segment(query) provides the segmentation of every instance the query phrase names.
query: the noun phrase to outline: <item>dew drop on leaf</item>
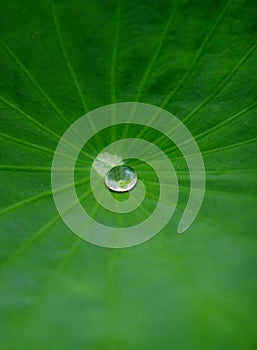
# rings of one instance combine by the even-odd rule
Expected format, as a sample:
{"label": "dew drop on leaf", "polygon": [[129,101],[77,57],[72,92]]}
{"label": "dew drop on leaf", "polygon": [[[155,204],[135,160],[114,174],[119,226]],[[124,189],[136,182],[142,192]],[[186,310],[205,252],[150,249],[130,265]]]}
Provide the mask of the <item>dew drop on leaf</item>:
{"label": "dew drop on leaf", "polygon": [[128,166],[123,165],[119,165],[114,167],[109,170],[105,176],[105,183],[108,188],[113,191],[118,192],[124,192],[129,191],[134,188],[137,182],[137,175],[135,171],[135,170]]}

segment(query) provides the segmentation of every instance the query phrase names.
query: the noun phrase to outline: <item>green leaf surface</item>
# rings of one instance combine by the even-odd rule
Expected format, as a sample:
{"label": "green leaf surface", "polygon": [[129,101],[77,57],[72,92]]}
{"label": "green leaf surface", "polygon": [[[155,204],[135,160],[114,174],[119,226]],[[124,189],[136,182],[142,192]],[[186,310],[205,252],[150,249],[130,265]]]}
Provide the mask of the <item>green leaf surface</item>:
{"label": "green leaf surface", "polygon": [[[1,62],[0,99],[1,184],[0,189],[0,310],[1,350],[68,350],[72,349],[109,350],[155,349],[196,350],[256,350],[256,211],[257,169],[256,154],[257,132],[256,72],[257,52],[257,9],[255,0],[208,0],[148,1],[38,0],[1,0],[0,26],[1,30],[0,58]],[[159,146],[170,158],[178,175],[180,187],[179,201],[175,214],[166,227],[152,239],[135,247],[117,250],[98,247],[80,239],[69,230],[58,215],[51,192],[51,165],[54,152],[60,138],[70,125],[87,112],[112,102],[138,101],[162,107],[183,121],[197,141],[203,155],[207,178],[205,198],[197,219],[184,234],[177,234],[177,227],[188,197],[190,182],[186,163],[178,149],[155,131],[137,127],[113,127],[98,133],[85,146],[78,159],[75,174],[76,190],[84,207],[95,219],[108,225],[126,227],[144,219],[154,210],[159,194],[158,178],[151,168],[139,161],[140,176],[145,179],[148,194],[141,210],[130,214],[112,214],[100,207],[89,191],[88,175],[93,158],[111,141],[124,137],[141,137]]]}

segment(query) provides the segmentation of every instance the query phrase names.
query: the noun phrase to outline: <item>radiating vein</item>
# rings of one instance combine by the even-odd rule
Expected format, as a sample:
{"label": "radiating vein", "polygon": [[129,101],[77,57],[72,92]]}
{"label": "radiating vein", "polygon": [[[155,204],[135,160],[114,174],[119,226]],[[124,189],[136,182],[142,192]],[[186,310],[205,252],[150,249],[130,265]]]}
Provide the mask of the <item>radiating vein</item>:
{"label": "radiating vein", "polygon": [[119,39],[120,24],[121,8],[121,1],[118,1],[116,16],[115,30],[114,37],[113,49],[111,63],[110,85],[111,93],[111,103],[115,103],[117,99],[116,92],[116,69],[118,47]]}
{"label": "radiating vein", "polygon": [[54,272],[52,280],[52,283],[53,285],[56,280],[56,279],[62,272],[74,256],[76,253],[80,245],[83,241],[79,237],[75,237],[75,240],[68,253],[68,254],[65,255],[64,260],[63,258],[55,271],[54,269]]}
{"label": "radiating vein", "polygon": [[[61,136],[53,131],[52,130],[41,123],[24,111],[15,105],[10,101],[1,96],[0,97],[0,101],[1,101],[22,115],[26,118],[32,123],[44,131],[50,134],[55,137],[59,142],[61,138]],[[78,150],[78,148],[72,143],[68,141],[64,140],[64,142],[72,148],[76,150]],[[83,150],[81,150],[81,153],[93,160],[93,159],[92,155],[88,153]]]}
{"label": "radiating vein", "polygon": [[[232,191],[226,190],[211,190],[207,187],[206,189],[205,187],[205,193],[216,195],[222,194],[229,195],[245,196],[245,193],[232,192],[235,190],[233,189]],[[179,190],[182,190],[186,192],[194,191],[197,192],[201,192],[202,190],[201,188],[193,187],[189,186],[179,185]],[[178,186],[171,184],[165,184],[166,187],[176,188]],[[147,183],[153,185],[157,185],[155,182],[147,181]],[[172,203],[171,201],[166,204],[170,204]],[[153,193],[153,197],[154,199],[154,195]],[[158,198],[160,197],[155,197]]]}
{"label": "radiating vein", "polygon": [[[54,2],[52,2],[52,10],[53,22],[54,20],[56,30],[60,45],[67,67],[72,78],[83,106],[85,113],[86,113],[90,112],[80,85],[76,74],[72,66],[68,57],[61,32],[59,22],[57,16]],[[90,126],[94,132],[95,133],[97,132],[96,128],[94,124],[90,118],[89,121]],[[89,146],[93,153],[94,149],[93,146],[89,145]],[[83,150],[82,153],[86,153]]]}
{"label": "radiating vein", "polygon": [[216,89],[212,90],[214,91],[208,95],[200,104],[183,119],[183,122],[186,122],[211,100],[213,98],[217,96],[223,89],[237,72],[239,69],[255,50],[257,46],[257,41],[246,53],[239,61],[234,67],[231,71],[221,82]]}
{"label": "radiating vein", "polygon": [[61,112],[54,102],[52,100],[45,91],[42,87],[36,80],[30,72],[9,47],[1,38],[0,40],[1,44],[13,59],[32,82],[41,94],[48,102],[49,104],[54,110],[60,118],[64,121],[66,125],[67,125],[71,124],[69,122]]}
{"label": "radiating vein", "polygon": [[199,134],[195,137],[197,140],[210,134],[224,127],[228,124],[232,122],[233,120],[257,107],[257,102],[256,102],[245,108],[239,112],[223,121],[216,125],[203,132]]}
{"label": "radiating vein", "polygon": [[[211,170],[207,170],[204,172],[208,175],[223,175],[236,174],[241,175],[247,173],[247,174],[252,173],[253,173],[257,172],[257,169],[256,169],[250,168],[252,169],[225,169]],[[188,175],[188,172],[186,171],[180,171],[179,174],[184,175]],[[201,174],[201,172],[199,172],[198,172],[195,171],[190,173],[194,174]]]}
{"label": "radiating vein", "polygon": [[0,131],[0,137],[1,137],[9,141],[11,141],[29,147],[33,149],[39,150],[48,154],[54,155],[54,150],[50,149],[40,145],[25,141],[21,139],[15,137],[11,135],[5,133],[1,133]]}
{"label": "radiating vein", "polygon": [[140,98],[146,82],[147,81],[155,63],[159,55],[164,43],[171,24],[174,18],[176,5],[177,5],[177,1],[176,1],[170,16],[165,26],[159,41],[158,39],[158,45],[154,52],[153,56],[149,63],[141,81],[140,81],[139,85],[137,89],[137,93],[135,99],[135,101],[139,101]]}
{"label": "radiating vein", "polygon": [[[41,166],[21,165],[17,165],[13,164],[14,165],[0,165],[0,171],[8,171],[35,172],[51,172],[52,170],[52,168],[51,167]],[[59,168],[55,167],[54,170],[60,172],[65,172],[68,170],[74,170],[77,172],[85,172],[86,169],[84,168],[80,168],[76,167],[76,169],[75,169],[71,167],[61,167]]]}
{"label": "radiating vein", "polygon": [[50,134],[56,138],[58,140],[60,140],[60,135],[55,132],[41,123],[36,119],[30,115],[14,104],[12,102],[1,96],[0,95],[0,100],[8,106],[10,107],[16,111],[21,115],[22,115],[32,123],[42,130]]}
{"label": "radiating vein", "polygon": [[257,142],[257,138],[253,138],[251,139],[239,142],[225,146],[223,146],[219,147],[204,151],[200,152],[203,154],[211,154],[215,152],[224,151],[226,151],[232,149],[249,144]]}
{"label": "radiating vein", "polygon": [[[26,74],[29,78],[34,84],[40,92],[46,99],[52,107],[65,123],[69,126],[70,122],[66,119],[55,104],[50,98],[40,85],[34,78],[30,72],[23,64],[8,46],[1,38],[0,41],[5,49]],[[28,115],[27,113],[23,111],[18,107],[13,104],[13,103],[2,97],[0,97],[1,100],[8,105],[20,113],[25,116],[32,122],[42,129],[46,131],[52,135],[60,139],[60,135],[56,134],[56,133],[39,122],[34,118]],[[80,152],[92,158],[89,153],[88,155],[84,150]],[[95,132],[95,127],[90,121],[90,125],[93,129]],[[71,143],[71,147],[73,147],[74,149],[74,147]]]}
{"label": "radiating vein", "polygon": [[[164,202],[162,203],[169,206],[172,205],[175,207],[175,211],[179,211],[179,212],[183,213],[185,209],[180,205],[171,201],[170,201],[167,203]],[[139,210],[147,217],[149,217],[149,214],[145,208],[141,205],[140,207],[139,205]],[[156,194],[152,193],[153,196],[151,197],[154,199],[158,202],[159,198]],[[211,223],[212,221],[207,218],[202,216],[202,219],[206,222],[207,222]],[[188,187],[179,186],[179,188],[182,188],[183,190],[187,190],[187,192],[188,192],[190,188]],[[157,230],[158,231],[159,231],[159,227],[156,226],[155,221],[153,224]],[[188,212],[192,213],[191,209],[190,211],[189,209]],[[193,190],[198,190],[194,188],[193,188]],[[136,202],[134,198],[133,200]],[[151,183],[154,184],[155,186],[155,183]],[[152,182],[147,182],[150,183]],[[174,213],[172,216],[173,217]]]}
{"label": "radiating vein", "polygon": [[[0,265],[0,269],[1,269],[6,266],[13,262],[35,243],[45,232],[55,225],[57,221],[61,220],[61,216],[58,214],[45,225],[35,232],[34,235],[19,248],[11,255]],[[80,202],[81,201],[87,197],[90,192],[90,190],[89,190],[80,197],[79,198]],[[65,213],[66,215],[71,210],[77,205],[77,201],[76,203],[73,203],[70,207]]]}
{"label": "radiating vein", "polygon": [[[54,150],[52,150],[43,146],[38,145],[15,137],[11,135],[3,133],[0,132],[0,137],[1,137],[9,141],[14,142],[18,144],[20,144],[24,146],[44,152],[53,156],[54,152]],[[73,158],[67,155],[61,155],[65,158],[73,160]],[[81,162],[83,161],[79,159],[77,159],[77,163],[79,163],[85,165],[85,162]]]}
{"label": "radiating vein", "polygon": [[[40,291],[37,295],[37,297],[33,304],[33,308],[30,308],[26,314],[23,321],[23,326],[28,327],[28,324],[34,322],[35,316],[47,297],[48,297],[54,286],[57,280],[76,253],[82,241],[82,240],[77,237],[74,237],[74,241],[70,248],[64,256],[60,261],[55,268],[51,268],[51,271],[49,272],[48,277],[40,289]],[[15,256],[8,264],[17,258]],[[41,237],[40,236],[36,238],[36,240]]]}
{"label": "radiating vein", "polygon": [[[51,270],[50,276],[44,284],[44,288],[41,288],[41,292],[37,298],[37,301],[30,313],[26,318],[26,325],[33,321],[36,313],[38,313],[44,302],[51,292],[55,285],[58,278],[75,255],[79,247],[83,241],[77,237],[67,254],[63,257],[57,267]],[[12,258],[5,261],[4,265],[0,265],[0,268],[9,264],[16,260],[16,258],[20,256],[36,241],[49,229],[49,227],[39,234],[35,235],[31,238],[30,243],[26,246],[20,247],[24,249],[21,252],[21,249],[17,252],[13,254]],[[95,204],[92,214],[94,216],[99,208],[99,204]],[[80,202],[87,196],[86,194],[80,197]],[[67,210],[67,214],[74,206],[74,205]]]}
{"label": "radiating vein", "polygon": [[[195,140],[198,140],[205,136],[209,135],[214,132],[224,127],[235,119],[248,112],[253,109],[257,106],[257,102],[255,102],[234,115],[221,122],[210,128],[202,132],[195,136],[194,137]],[[178,146],[174,145],[170,147],[168,147],[165,151],[166,153],[170,152],[176,149],[177,147]],[[180,144],[181,146],[187,144],[191,142],[190,138],[189,140],[186,141]],[[163,136],[160,137],[160,138],[156,140],[156,142],[160,141]],[[177,157],[176,159],[180,158],[184,158],[182,157]],[[189,155],[186,156],[190,156],[190,153]],[[227,146],[225,147],[230,147],[228,146]],[[205,153],[203,152],[202,152],[200,153]]]}
{"label": "radiating vein", "polygon": [[0,165],[0,171],[16,171],[33,172],[49,172],[51,171],[51,167],[37,166],[32,166],[14,165]]}
{"label": "radiating vein", "polygon": [[[145,83],[147,80],[158,57],[165,40],[166,37],[175,14],[175,9],[177,5],[177,0],[176,1],[170,16],[166,24],[162,33],[161,38],[155,51],[152,58],[149,63],[149,64],[141,81],[139,84],[138,91],[136,95],[135,100],[138,101],[140,97],[144,87]],[[129,124],[128,124],[123,128],[123,133],[124,137],[126,136],[128,132]],[[143,130],[139,133],[138,138],[140,138],[144,132],[144,130]],[[134,111],[133,112],[132,110],[131,115],[133,115]]]}
{"label": "radiating vein", "polygon": [[[48,191],[41,193],[24,199],[6,207],[2,209],[0,209],[0,215],[6,214],[7,213],[13,210],[35,202],[40,200],[44,198],[52,197],[53,193],[52,191]],[[63,186],[55,190],[56,194],[57,193],[61,192],[69,188],[75,186],[73,185],[78,186],[82,184],[86,183],[90,180],[83,179],[83,180],[77,182],[73,184],[74,183],[67,185]]]}
{"label": "radiating vein", "polygon": [[45,225],[41,228],[26,242],[4,261],[0,264],[0,270],[4,267],[5,267],[11,263],[17,258],[21,255],[37,240],[49,229],[60,219],[60,215],[58,214]]}
{"label": "radiating vein", "polygon": [[184,83],[188,78],[196,66],[199,60],[199,59],[208,43],[213,35],[216,29],[219,25],[228,9],[230,4],[232,0],[229,0],[218,17],[211,29],[206,36],[200,47],[196,53],[195,57],[193,59],[190,67],[186,72],[175,89],[172,90],[167,96],[161,105],[161,108],[165,108],[169,102],[172,97],[180,90]]}
{"label": "radiating vein", "polygon": [[[201,150],[201,154],[204,155],[210,154],[221,151],[226,151],[232,149],[249,144],[256,142],[257,142],[257,138],[253,138],[248,140],[247,140],[224,146],[219,147],[208,150],[202,151]],[[185,157],[181,156],[177,156],[179,157],[172,157],[172,161],[177,160],[183,159]],[[195,152],[191,154],[187,155],[187,157],[195,156]]]}
{"label": "radiating vein", "polygon": [[81,88],[74,70],[68,57],[63,40],[57,15],[54,2],[52,0],[52,14],[56,30],[60,45],[62,53],[66,63],[69,72],[72,78],[80,99],[82,103],[84,109],[86,113],[89,111],[85,98],[82,92]]}

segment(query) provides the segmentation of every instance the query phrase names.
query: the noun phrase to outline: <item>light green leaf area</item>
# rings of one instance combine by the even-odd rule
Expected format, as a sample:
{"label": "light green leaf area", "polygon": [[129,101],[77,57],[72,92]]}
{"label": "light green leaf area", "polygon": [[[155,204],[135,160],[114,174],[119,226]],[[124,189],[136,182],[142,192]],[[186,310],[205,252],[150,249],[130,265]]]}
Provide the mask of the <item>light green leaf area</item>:
{"label": "light green leaf area", "polygon": [[[1,161],[0,244],[0,346],[1,350],[62,350],[79,349],[102,350],[162,349],[189,350],[256,350],[256,214],[257,167],[256,156],[257,126],[256,73],[257,51],[257,9],[255,0],[213,1],[179,0],[145,1],[41,0],[2,0],[0,19],[1,36],[0,123]],[[186,163],[176,146],[156,131],[148,128],[114,126],[95,135],[85,146],[78,159],[75,172],[76,190],[83,206],[95,219],[111,226],[126,227],[146,219],[156,207],[159,195],[158,175],[147,165],[139,161],[140,177],[145,180],[147,194],[141,208],[130,214],[107,213],[92,196],[88,180],[92,159],[109,143],[117,139],[138,136],[158,145],[172,161],[178,175],[180,187],[179,199],[175,214],[161,232],[149,241],[135,247],[123,249],[108,249],[92,245],[73,234],[59,217],[51,192],[51,167],[54,151],[61,136],[72,123],[87,112],[112,102],[138,101],[162,107],[183,121],[197,141],[203,155],[207,177],[205,197],[198,218],[184,234],[177,234],[177,228],[189,195],[190,182]]]}

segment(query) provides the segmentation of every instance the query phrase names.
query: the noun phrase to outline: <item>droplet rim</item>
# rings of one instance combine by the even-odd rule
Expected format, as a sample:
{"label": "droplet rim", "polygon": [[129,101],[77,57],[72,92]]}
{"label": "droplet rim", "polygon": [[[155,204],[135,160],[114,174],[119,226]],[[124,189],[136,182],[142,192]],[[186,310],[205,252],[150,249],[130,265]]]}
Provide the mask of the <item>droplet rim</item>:
{"label": "droplet rim", "polygon": [[[122,193],[131,191],[136,185],[137,183],[137,174],[135,170],[131,167],[127,165],[123,164],[122,165],[118,165],[111,168],[106,174],[104,180],[106,186],[108,190],[118,193]],[[122,168],[120,167],[129,169],[130,171],[134,173],[135,176],[126,188],[118,187],[119,188],[112,186],[109,182],[109,181],[108,177],[111,171],[116,168]]]}

